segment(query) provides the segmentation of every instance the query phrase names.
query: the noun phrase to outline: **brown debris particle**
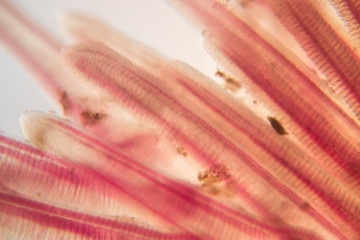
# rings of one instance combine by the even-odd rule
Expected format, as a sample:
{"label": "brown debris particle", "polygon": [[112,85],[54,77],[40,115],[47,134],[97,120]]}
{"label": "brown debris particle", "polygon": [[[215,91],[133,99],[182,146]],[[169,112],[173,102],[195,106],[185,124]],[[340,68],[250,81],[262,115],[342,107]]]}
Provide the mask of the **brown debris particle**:
{"label": "brown debris particle", "polygon": [[70,108],[70,104],[67,93],[64,91],[62,91],[60,95],[60,99],[59,102],[63,109],[63,113],[66,113]]}
{"label": "brown debris particle", "polygon": [[223,78],[225,77],[225,73],[221,72],[223,71],[218,70],[215,72],[215,76],[217,76]]}
{"label": "brown debris particle", "polygon": [[106,117],[106,114],[102,113],[97,113],[99,112],[94,113],[89,110],[83,110],[85,111],[81,112],[82,123],[84,126],[93,125],[100,121]]}
{"label": "brown debris particle", "polygon": [[177,150],[177,152],[181,155],[185,157],[187,157],[188,153],[187,155],[187,152],[186,152],[184,147],[178,147]]}
{"label": "brown debris particle", "polygon": [[199,172],[198,175],[198,179],[200,182],[204,182],[208,179],[209,175],[208,171],[204,171],[206,172]]}
{"label": "brown debris particle", "polygon": [[227,171],[224,165],[218,164],[213,165],[210,169],[203,172],[199,172],[198,175],[198,179],[199,181],[204,183],[205,184],[221,182],[226,180],[231,176]]}
{"label": "brown debris particle", "polygon": [[227,75],[223,72],[219,70],[217,70],[215,74],[215,76],[221,77],[225,82],[225,89],[229,90],[230,91],[234,92],[240,89],[241,88],[241,84],[238,81],[231,77]]}
{"label": "brown debris particle", "polygon": [[280,122],[275,118],[274,117],[268,116],[267,119],[271,125],[274,130],[280,135],[285,135],[289,134],[287,132]]}
{"label": "brown debris particle", "polygon": [[209,193],[213,195],[217,195],[221,193],[221,191],[219,187],[215,185],[207,183],[205,183],[200,186],[207,191]]}
{"label": "brown debris particle", "polygon": [[300,204],[300,208],[302,211],[306,211],[309,210],[311,206],[310,205],[308,202],[303,202],[301,206]]}
{"label": "brown debris particle", "polygon": [[208,170],[201,172],[198,173],[198,179],[201,184],[202,189],[206,191],[208,193],[212,195],[219,195],[229,197],[233,197],[235,192],[234,185],[234,181],[230,179],[231,175],[228,172],[225,166],[221,164],[215,164]]}

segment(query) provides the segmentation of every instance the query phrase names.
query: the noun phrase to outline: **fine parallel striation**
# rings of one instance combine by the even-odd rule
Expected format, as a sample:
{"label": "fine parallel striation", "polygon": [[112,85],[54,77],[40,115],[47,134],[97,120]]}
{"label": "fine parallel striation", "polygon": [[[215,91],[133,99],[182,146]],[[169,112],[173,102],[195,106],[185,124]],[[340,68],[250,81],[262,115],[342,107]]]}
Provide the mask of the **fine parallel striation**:
{"label": "fine parallel striation", "polygon": [[[96,173],[106,179],[109,183],[145,208],[149,209],[156,215],[173,224],[183,230],[203,239],[230,239],[238,236],[261,238],[272,238],[277,239],[289,230],[275,228],[238,211],[233,210],[205,196],[195,188],[177,182],[149,169],[140,163],[122,154],[78,128],[58,118],[44,114],[32,112],[23,114],[22,121],[24,131],[30,141],[38,148],[69,161],[83,165],[92,170],[97,169]],[[68,151],[68,149],[76,149],[76,151]]]}
{"label": "fine parallel striation", "polygon": [[[99,91],[103,91],[119,99],[119,103],[131,110],[141,118],[146,120],[148,124],[154,124],[161,128],[169,137],[183,146],[192,155],[210,165],[220,163],[226,165],[233,178],[258,201],[274,214],[281,208],[283,203],[299,205],[299,208],[290,208],[292,213],[303,217],[308,214],[312,215],[321,224],[334,231],[334,225],[326,221],[326,216],[331,216],[336,225],[345,227],[352,217],[353,231],[357,231],[357,224],[356,217],[352,214],[357,214],[358,208],[358,197],[349,190],[345,197],[351,201],[345,202],[339,197],[344,195],[339,185],[309,159],[306,163],[306,156],[286,139],[276,133],[266,124],[244,108],[232,106],[231,97],[224,93],[217,92],[217,96],[211,94],[216,92],[206,80],[193,70],[177,64],[177,69],[182,69],[181,74],[169,75],[171,68],[167,71],[167,78],[155,78],[111,50],[100,44],[70,46],[64,49],[63,54],[66,63],[76,76],[97,87]],[[319,202],[306,211],[300,209],[304,202]],[[256,179],[256,183],[244,181],[244,177]],[[271,200],[275,198],[284,200],[278,205]],[[337,201],[329,197],[339,196]],[[285,219],[287,223],[291,225],[291,221]],[[325,211],[325,215],[318,213]],[[303,193],[298,195],[295,191]],[[301,195],[306,195],[304,200]],[[190,102],[197,104],[192,106]]]}
{"label": "fine parallel striation", "polygon": [[[240,88],[244,87],[266,110],[269,115],[259,114],[210,79],[184,63],[173,61],[94,18],[71,12],[63,17],[62,24],[69,36],[79,43],[64,47],[60,55],[62,45],[36,26],[8,3],[0,0],[0,38],[39,80],[41,85],[74,123],[49,114],[25,112],[21,120],[24,133],[35,148],[0,135],[0,236],[7,238],[23,238],[28,230],[30,238],[165,239],[360,239],[360,191],[359,60],[359,3],[349,0],[309,1],[278,1],[168,0],[171,4],[202,30],[204,47],[219,65],[218,75]],[[272,36],[257,20],[261,12],[277,21],[279,36]],[[291,52],[295,39],[299,45]]]}

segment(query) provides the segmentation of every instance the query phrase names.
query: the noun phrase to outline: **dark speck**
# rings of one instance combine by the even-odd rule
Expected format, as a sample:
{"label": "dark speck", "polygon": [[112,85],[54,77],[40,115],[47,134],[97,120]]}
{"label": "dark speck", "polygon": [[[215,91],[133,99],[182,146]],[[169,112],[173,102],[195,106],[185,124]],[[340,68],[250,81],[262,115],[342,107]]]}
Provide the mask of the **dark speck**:
{"label": "dark speck", "polygon": [[268,116],[267,118],[271,125],[274,130],[280,135],[284,135],[288,134],[284,127],[282,125],[276,118]]}

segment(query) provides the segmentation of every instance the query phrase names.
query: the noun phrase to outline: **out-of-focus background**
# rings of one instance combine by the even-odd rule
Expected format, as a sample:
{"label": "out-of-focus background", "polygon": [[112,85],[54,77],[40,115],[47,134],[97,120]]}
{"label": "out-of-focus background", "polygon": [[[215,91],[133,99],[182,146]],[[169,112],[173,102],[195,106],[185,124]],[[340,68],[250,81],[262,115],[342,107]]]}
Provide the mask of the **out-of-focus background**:
{"label": "out-of-focus background", "polygon": [[[181,60],[210,75],[214,74],[215,65],[210,58],[201,47],[201,33],[186,21],[163,0],[117,0],[105,0],[101,1],[89,0],[70,0],[56,1],[34,0],[30,1],[18,0],[8,0],[33,21],[49,31],[56,37],[63,40],[60,27],[58,26],[56,18],[63,12],[70,11],[79,11],[92,14],[104,20],[121,31],[163,53],[173,59]],[[20,113],[26,110],[54,111],[59,112],[42,91],[32,80],[32,76],[22,67],[0,41],[0,130],[13,137],[21,139],[22,135],[19,121]]]}

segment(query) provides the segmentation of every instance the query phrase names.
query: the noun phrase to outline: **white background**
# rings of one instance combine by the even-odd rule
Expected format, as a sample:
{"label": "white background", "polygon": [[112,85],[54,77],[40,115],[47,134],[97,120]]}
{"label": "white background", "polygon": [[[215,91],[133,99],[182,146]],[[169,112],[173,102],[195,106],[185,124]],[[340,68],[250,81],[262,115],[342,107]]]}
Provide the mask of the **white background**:
{"label": "white background", "polygon": [[[62,39],[61,31],[56,21],[56,17],[62,12],[73,10],[90,13],[103,19],[121,31],[137,39],[162,52],[172,58],[184,61],[204,72],[211,76],[215,68],[214,64],[201,47],[201,41],[200,30],[193,28],[186,20],[167,4],[165,0],[104,0],[100,1],[90,0],[69,0],[57,1],[35,0],[28,1],[24,0],[9,0],[9,2],[15,5],[33,21],[49,31],[58,38]],[[27,73],[0,42],[0,129],[9,135],[21,139],[22,135],[19,120],[20,113],[26,110],[42,110],[40,111],[59,110],[54,108],[38,86],[32,81],[32,76]]]}

